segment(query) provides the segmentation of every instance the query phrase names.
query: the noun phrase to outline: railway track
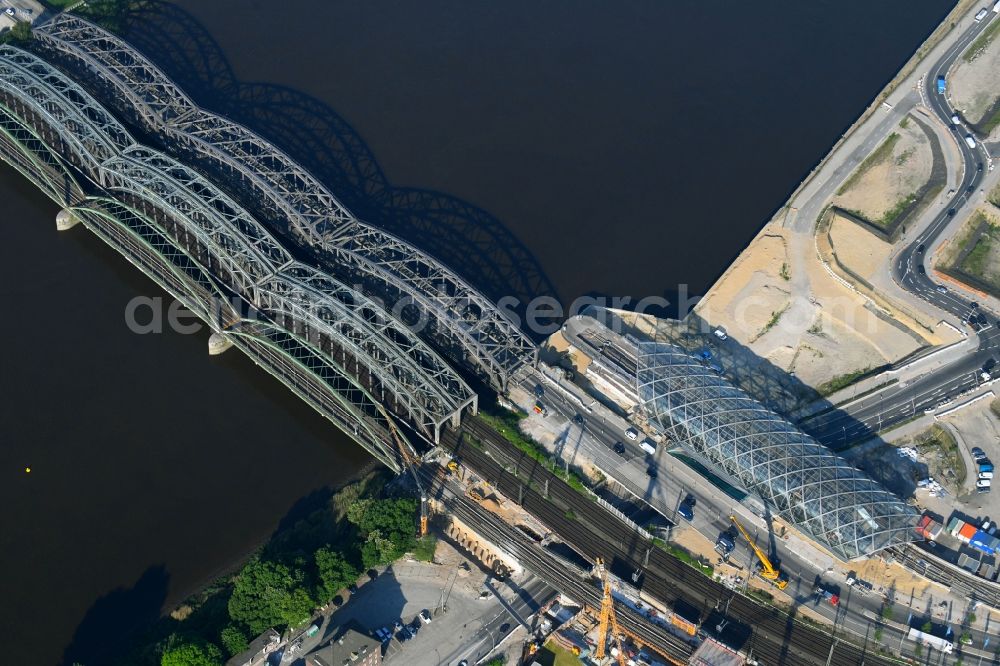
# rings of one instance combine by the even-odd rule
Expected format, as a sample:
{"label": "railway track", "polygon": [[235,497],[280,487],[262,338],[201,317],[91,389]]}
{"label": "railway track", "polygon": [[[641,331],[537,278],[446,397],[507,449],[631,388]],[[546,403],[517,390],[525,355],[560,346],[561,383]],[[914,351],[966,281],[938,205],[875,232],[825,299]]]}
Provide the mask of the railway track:
{"label": "railway track", "polygon": [[[602,592],[590,579],[589,573],[563,560],[558,560],[517,529],[463,496],[457,492],[447,493],[447,483],[442,477],[425,474],[425,478],[433,494],[448,508],[451,513],[479,532],[483,537],[511,554],[525,567],[554,587],[575,600],[596,609],[601,603]],[[680,664],[686,663],[693,650],[692,646],[671,632],[656,625],[626,606],[616,603],[616,614],[622,626],[647,644],[657,646],[660,651],[664,649]]]}
{"label": "railway track", "polygon": [[[514,447],[489,425],[479,419],[467,418],[461,429],[479,441],[478,447],[451,429],[442,436],[442,445],[506,496],[517,501],[591,562],[598,556],[609,562],[614,573],[627,581],[634,572],[640,572],[639,587],[652,596],[668,604],[680,599],[701,609],[703,618],[732,592],[649,542],[589,498],[575,490],[533,459]],[[728,615],[752,629],[746,649],[765,666],[781,664],[828,664],[840,666],[876,665],[898,663],[860,646],[794,619],[792,614],[738,594],[729,602]]]}

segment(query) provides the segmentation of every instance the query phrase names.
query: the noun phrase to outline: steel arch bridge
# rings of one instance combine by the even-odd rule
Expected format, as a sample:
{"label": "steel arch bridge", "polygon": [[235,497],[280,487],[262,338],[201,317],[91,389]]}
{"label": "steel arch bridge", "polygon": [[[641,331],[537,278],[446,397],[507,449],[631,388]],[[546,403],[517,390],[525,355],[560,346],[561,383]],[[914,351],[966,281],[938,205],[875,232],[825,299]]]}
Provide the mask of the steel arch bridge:
{"label": "steel arch bridge", "polygon": [[164,150],[190,162],[234,188],[233,194],[262,218],[280,228],[289,240],[321,258],[322,268],[351,284],[356,284],[405,319],[428,342],[455,361],[480,375],[499,391],[505,391],[513,374],[534,360],[536,346],[505,311],[452,270],[428,254],[397,237],[356,219],[324,185],[274,145],[245,127],[199,107],[152,62],[122,39],[79,17],[63,13],[34,31],[35,40],[45,56],[71,71],[81,72],[89,84],[117,106],[115,110],[155,135],[165,137]]}
{"label": "steel arch bridge", "polygon": [[416,451],[395,423],[403,422],[429,441],[437,441],[442,425],[457,422],[463,410],[477,407],[477,395],[434,349],[371,298],[292,256],[266,227],[207,178],[173,158],[137,142],[119,121],[66,75],[39,57],[11,46],[0,46],[0,156],[13,166],[209,324],[392,469],[400,472]]}

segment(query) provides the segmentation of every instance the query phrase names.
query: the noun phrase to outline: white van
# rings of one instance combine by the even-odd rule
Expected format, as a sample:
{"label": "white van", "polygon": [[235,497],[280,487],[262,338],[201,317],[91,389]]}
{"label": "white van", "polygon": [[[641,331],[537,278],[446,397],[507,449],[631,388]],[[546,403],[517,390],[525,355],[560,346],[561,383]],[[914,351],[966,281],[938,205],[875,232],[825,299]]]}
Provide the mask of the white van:
{"label": "white van", "polygon": [[975,149],[977,144],[974,138],[971,134],[966,134],[965,141],[969,148]]}
{"label": "white van", "polygon": [[994,472],[990,471],[981,471],[983,472],[979,472],[978,477],[980,479],[992,479],[994,475]]}
{"label": "white van", "polygon": [[640,447],[646,452],[651,455],[656,454],[656,445],[653,441],[648,438],[644,438],[640,443]]}

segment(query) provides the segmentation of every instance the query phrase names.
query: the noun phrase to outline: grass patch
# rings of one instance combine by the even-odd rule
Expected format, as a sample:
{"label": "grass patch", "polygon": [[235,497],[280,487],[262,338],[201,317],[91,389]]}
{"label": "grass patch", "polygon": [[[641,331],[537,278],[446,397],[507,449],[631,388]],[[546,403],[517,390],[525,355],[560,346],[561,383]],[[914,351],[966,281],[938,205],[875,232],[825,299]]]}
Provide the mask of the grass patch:
{"label": "grass patch", "polygon": [[897,202],[892,208],[885,212],[881,218],[873,221],[873,223],[883,229],[887,230],[891,229],[895,220],[908,208],[917,201],[917,194],[911,193]]}
{"label": "grass patch", "polygon": [[850,385],[871,371],[871,366],[866,366],[865,368],[837,376],[822,384],[817,389],[821,396],[827,396],[840,390]]}
{"label": "grass patch", "polygon": [[429,534],[417,540],[417,543],[412,553],[414,559],[421,561],[432,562],[436,548],[437,538],[433,535]]}
{"label": "grass patch", "polygon": [[848,191],[872,168],[882,163],[889,158],[895,145],[900,137],[898,133],[892,132],[881,145],[866,158],[837,191],[838,196],[842,195]]}
{"label": "grass patch", "polygon": [[926,456],[937,453],[940,458],[940,469],[935,472],[945,476],[952,476],[957,486],[961,487],[965,480],[967,472],[956,441],[952,433],[938,423],[916,436],[914,443],[919,453]]}
{"label": "grass patch", "polygon": [[709,564],[704,563],[684,549],[674,544],[665,542],[661,539],[654,537],[652,541],[658,547],[665,551],[672,556],[690,566],[710,578],[714,575],[714,567]]}
{"label": "grass patch", "polygon": [[783,263],[779,273],[780,277],[786,281],[790,281],[790,274],[789,269],[787,263]]}
{"label": "grass patch", "polygon": [[983,235],[978,238],[974,247],[962,263],[961,267],[964,271],[976,276],[984,276],[986,268],[986,262],[989,256],[991,248],[992,240],[989,235]]}
{"label": "grass patch", "polygon": [[984,118],[980,125],[980,131],[984,134],[990,134],[1000,123],[1000,106],[998,106],[989,118]]}
{"label": "grass patch", "polygon": [[908,128],[910,120],[908,116],[903,118],[899,125],[900,129],[904,129]]}
{"label": "grass patch", "polygon": [[963,55],[964,62],[971,62],[984,52],[989,46],[1000,30],[1000,21],[993,21],[987,28],[972,44]]}
{"label": "grass patch", "polygon": [[779,310],[773,311],[770,320],[765,325],[750,341],[752,343],[764,335],[776,325],[780,319],[790,306],[790,303]]}
{"label": "grass patch", "polygon": [[580,476],[573,471],[567,472],[564,467],[554,460],[546,449],[536,442],[523,434],[519,428],[517,423],[526,416],[507,413],[498,414],[481,412],[480,417],[491,426],[514,446],[582,494],[591,497],[587,489],[587,485]]}
{"label": "grass patch", "polygon": [[533,655],[533,659],[543,666],[582,666],[581,660],[570,651],[564,648],[553,641],[548,641],[543,648]]}
{"label": "grass patch", "polygon": [[747,595],[769,604],[773,603],[775,597],[769,592],[755,588],[749,588],[747,591]]}

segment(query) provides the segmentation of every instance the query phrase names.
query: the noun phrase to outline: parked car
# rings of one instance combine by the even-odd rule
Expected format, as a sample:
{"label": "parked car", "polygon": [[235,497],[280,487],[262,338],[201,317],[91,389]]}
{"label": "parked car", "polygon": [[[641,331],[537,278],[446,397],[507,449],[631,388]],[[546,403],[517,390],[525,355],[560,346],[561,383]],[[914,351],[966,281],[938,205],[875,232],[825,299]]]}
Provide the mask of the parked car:
{"label": "parked car", "polygon": [[977,488],[987,488],[991,487],[991,481],[992,480],[988,479],[981,478],[977,480],[976,485]]}
{"label": "parked car", "polygon": [[723,328],[719,327],[713,330],[713,334],[722,341],[727,340],[728,336],[726,331]]}
{"label": "parked car", "polygon": [[971,454],[976,461],[980,461],[986,458],[985,452],[979,447],[972,447]]}
{"label": "parked car", "polygon": [[432,621],[429,611],[427,609],[423,609],[418,616],[421,621],[425,624],[430,624]]}
{"label": "parked car", "polygon": [[637,440],[638,434],[638,430],[633,427],[630,427],[624,431],[627,438],[633,441]]}
{"label": "parked car", "polygon": [[693,506],[689,504],[685,501],[686,502],[682,502],[678,508],[678,514],[683,518],[689,522],[693,520]]}

